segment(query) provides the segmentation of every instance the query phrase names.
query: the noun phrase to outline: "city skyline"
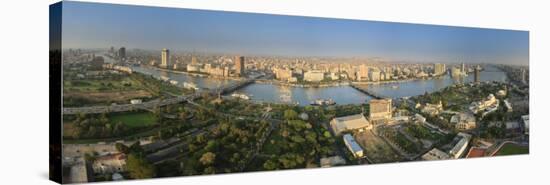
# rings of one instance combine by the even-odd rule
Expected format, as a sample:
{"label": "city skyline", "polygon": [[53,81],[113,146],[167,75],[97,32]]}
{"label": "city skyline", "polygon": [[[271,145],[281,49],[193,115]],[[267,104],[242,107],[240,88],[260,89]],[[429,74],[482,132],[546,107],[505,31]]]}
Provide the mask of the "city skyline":
{"label": "city skyline", "polygon": [[[111,46],[155,50],[166,48],[176,51],[191,51],[213,53],[228,53],[246,55],[301,56],[340,57],[379,57],[390,61],[413,62],[435,62],[452,63],[456,62],[477,63],[492,63],[528,65],[529,57],[529,31],[520,31],[459,27],[339,19],[246,13],[170,8],[116,5],[108,4],[93,4],[78,2],[66,2],[63,21],[63,48],[105,48]],[[93,13],[96,16],[85,16]]]}
{"label": "city skyline", "polygon": [[77,183],[281,170],[457,159],[529,154],[530,72],[528,64],[528,31],[516,31],[320,18],[166,8],[71,2],[60,2],[50,6],[52,27],[50,55],[50,88],[60,88],[50,92],[50,106],[62,108],[49,114],[62,116],[49,130],[61,131],[54,136],[60,139],[49,155],[58,161],[50,163],[60,183]]}

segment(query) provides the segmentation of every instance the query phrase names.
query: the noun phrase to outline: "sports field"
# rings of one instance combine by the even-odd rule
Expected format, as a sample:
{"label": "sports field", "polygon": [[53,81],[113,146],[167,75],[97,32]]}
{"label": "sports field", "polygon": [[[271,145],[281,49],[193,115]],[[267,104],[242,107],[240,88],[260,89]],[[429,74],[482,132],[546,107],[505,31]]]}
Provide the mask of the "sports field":
{"label": "sports field", "polygon": [[529,147],[527,146],[522,146],[517,144],[511,143],[506,143],[501,148],[495,155],[496,156],[510,155],[525,154],[529,154]]}

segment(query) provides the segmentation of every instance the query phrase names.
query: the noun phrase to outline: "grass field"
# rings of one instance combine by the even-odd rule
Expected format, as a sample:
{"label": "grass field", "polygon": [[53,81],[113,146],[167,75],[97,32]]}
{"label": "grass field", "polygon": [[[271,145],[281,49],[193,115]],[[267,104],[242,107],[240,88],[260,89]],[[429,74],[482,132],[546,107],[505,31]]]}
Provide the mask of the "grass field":
{"label": "grass field", "polygon": [[90,79],[82,80],[64,81],[64,92],[95,92],[116,91],[121,91],[138,90],[145,89],[140,82],[133,79],[129,77],[125,76],[126,77],[120,77],[120,79]]}
{"label": "grass field", "polygon": [[101,79],[85,79],[68,81],[64,81],[63,93],[64,106],[74,106],[76,107],[90,105],[107,105],[113,103],[117,103],[121,104],[128,103],[132,99],[146,99],[154,97],[154,93],[149,89],[146,88],[143,83],[128,76],[120,76],[122,77],[117,77]]}
{"label": "grass field", "polygon": [[115,123],[120,122],[126,124],[128,127],[133,128],[147,126],[154,124],[156,124],[156,119],[152,113],[146,112],[130,112],[132,113],[114,114],[109,116],[109,118],[110,122]]}
{"label": "grass field", "polygon": [[363,131],[365,132],[358,133],[356,137],[357,142],[363,147],[367,156],[375,163],[385,163],[399,161],[403,159],[400,155],[393,151],[391,147],[384,141],[380,138],[375,135],[370,131]]}
{"label": "grass field", "polygon": [[516,144],[510,143],[506,143],[496,154],[496,156],[511,155],[524,154],[528,154],[529,152],[529,147],[527,146],[521,146]]}

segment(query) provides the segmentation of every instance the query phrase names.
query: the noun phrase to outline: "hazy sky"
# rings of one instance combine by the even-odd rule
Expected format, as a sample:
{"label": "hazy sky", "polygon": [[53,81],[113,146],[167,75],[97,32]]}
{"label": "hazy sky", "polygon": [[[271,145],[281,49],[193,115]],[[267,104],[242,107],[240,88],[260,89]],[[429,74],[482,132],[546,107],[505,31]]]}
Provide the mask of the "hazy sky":
{"label": "hazy sky", "polygon": [[103,48],[124,46],[129,49],[135,48],[159,50],[165,48],[178,51],[217,52],[252,55],[321,56],[350,57],[381,57],[393,60],[460,62],[483,62],[528,65],[529,35],[528,31],[517,31],[408,24],[336,19],[241,13],[183,9],[84,3],[65,1],[63,5],[63,48]]}

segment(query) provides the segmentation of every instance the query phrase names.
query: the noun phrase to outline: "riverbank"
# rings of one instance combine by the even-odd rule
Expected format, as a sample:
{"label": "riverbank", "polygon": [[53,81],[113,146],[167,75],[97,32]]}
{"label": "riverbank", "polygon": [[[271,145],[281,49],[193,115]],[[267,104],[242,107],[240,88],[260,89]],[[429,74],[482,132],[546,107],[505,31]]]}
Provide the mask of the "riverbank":
{"label": "riverbank", "polygon": [[299,84],[284,82],[279,81],[275,80],[256,80],[255,83],[264,84],[276,85],[281,86],[293,87],[310,88],[316,88],[329,87],[346,86],[350,85],[350,82],[349,81],[339,82],[334,82],[319,84]]}
{"label": "riverbank", "polygon": [[266,84],[282,86],[293,87],[312,88],[335,87],[339,86],[360,85],[378,85],[389,84],[396,83],[394,84],[403,83],[417,81],[427,80],[431,80],[441,78],[442,78],[446,75],[442,75],[433,77],[414,78],[397,80],[379,81],[374,82],[372,81],[348,81],[350,80],[324,83],[314,84],[292,83],[275,80],[257,80],[254,82],[261,84]]}

